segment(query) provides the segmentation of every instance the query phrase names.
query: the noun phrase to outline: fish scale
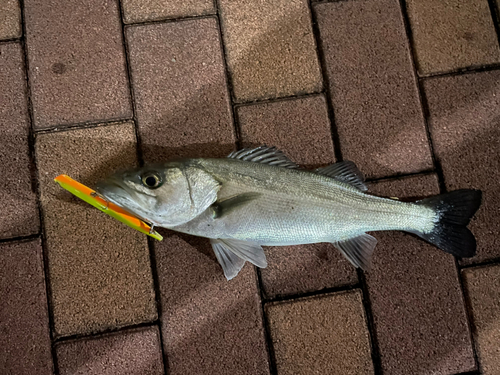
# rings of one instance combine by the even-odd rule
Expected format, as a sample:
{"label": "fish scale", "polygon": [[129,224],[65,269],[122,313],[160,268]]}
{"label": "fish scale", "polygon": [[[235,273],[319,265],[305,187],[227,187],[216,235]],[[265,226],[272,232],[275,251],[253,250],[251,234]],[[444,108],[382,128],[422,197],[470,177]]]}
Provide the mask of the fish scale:
{"label": "fish scale", "polygon": [[252,240],[262,245],[275,246],[322,242],[336,242],[368,231],[391,230],[406,230],[423,231],[432,229],[435,213],[427,207],[366,194],[335,179],[305,170],[295,170],[229,159],[196,159],[188,161],[192,165],[196,165],[222,183],[218,196],[222,200],[233,195],[249,192],[257,192],[263,195],[221,219],[212,219],[209,214],[172,229],[191,234],[211,238],[234,238],[242,240]]}

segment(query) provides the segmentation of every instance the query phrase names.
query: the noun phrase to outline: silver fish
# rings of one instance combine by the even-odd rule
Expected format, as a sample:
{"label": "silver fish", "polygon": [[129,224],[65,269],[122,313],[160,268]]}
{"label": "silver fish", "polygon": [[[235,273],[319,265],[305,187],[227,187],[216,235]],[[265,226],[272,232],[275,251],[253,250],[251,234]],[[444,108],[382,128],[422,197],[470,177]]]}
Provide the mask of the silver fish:
{"label": "silver fish", "polygon": [[352,162],[345,161],[312,171],[301,169],[276,148],[263,146],[254,149],[245,149],[231,153],[227,159],[184,159],[116,173],[98,184],[96,190],[107,199],[155,226],[163,227],[197,236],[209,238],[216,256],[228,280],[236,276],[247,260],[260,268],[268,266],[262,246],[275,246],[330,242],[356,267],[368,269],[377,240],[365,232],[396,230],[414,233],[445,251],[459,257],[472,257],[476,250],[476,239],[466,227],[481,203],[481,190],[459,190],[414,202],[406,202],[367,194],[362,175]]}

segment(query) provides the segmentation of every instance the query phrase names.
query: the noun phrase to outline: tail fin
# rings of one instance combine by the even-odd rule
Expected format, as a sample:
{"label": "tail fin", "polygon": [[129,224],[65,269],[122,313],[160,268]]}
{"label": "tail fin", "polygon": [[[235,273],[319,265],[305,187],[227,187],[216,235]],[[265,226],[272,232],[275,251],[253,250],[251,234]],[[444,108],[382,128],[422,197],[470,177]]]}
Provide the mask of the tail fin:
{"label": "tail fin", "polygon": [[471,257],[475,255],[476,251],[476,241],[474,236],[467,227],[471,218],[479,208],[481,203],[482,193],[480,190],[461,189],[445,194],[432,197],[416,202],[417,204],[427,206],[432,208],[439,214],[439,222],[436,223],[433,230],[429,233],[415,232],[420,237],[433,244],[442,250],[458,257]]}

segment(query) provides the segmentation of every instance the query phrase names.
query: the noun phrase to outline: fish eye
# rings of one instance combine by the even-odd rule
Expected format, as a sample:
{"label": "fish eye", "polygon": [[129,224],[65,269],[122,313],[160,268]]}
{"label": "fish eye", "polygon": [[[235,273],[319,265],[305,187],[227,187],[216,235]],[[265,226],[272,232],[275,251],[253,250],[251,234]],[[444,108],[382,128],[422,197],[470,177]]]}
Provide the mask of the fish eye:
{"label": "fish eye", "polygon": [[141,180],[144,186],[145,186],[152,189],[158,188],[162,183],[161,177],[157,174],[153,172],[147,172],[141,176]]}

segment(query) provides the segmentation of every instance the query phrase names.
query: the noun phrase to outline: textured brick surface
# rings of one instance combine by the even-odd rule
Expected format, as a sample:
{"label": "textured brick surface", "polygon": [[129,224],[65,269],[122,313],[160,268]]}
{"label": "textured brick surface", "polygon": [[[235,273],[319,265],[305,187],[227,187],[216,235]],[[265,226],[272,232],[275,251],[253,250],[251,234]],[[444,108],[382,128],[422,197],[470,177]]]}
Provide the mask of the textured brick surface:
{"label": "textured brick surface", "polygon": [[500,243],[498,235],[498,224],[500,220],[500,186],[497,182],[500,175],[500,158],[498,152],[500,148],[500,71],[491,71],[457,76],[429,79],[423,83],[429,106],[430,116],[429,125],[436,155],[442,166],[447,189],[474,188],[483,190],[483,204],[470,226],[477,239],[478,245],[478,254],[470,260],[463,260],[464,263],[500,258]]}
{"label": "textured brick surface", "polygon": [[266,305],[266,312],[269,323],[276,360],[278,374],[374,374],[371,359],[369,338],[361,298],[361,293],[357,290],[318,297],[309,298],[281,303]]}
{"label": "textured brick surface", "polygon": [[24,0],[30,82],[33,105],[34,125],[40,129],[64,124],[132,117],[129,88],[128,88],[122,36],[117,0],[104,2],[97,0],[73,1],[53,0]]}
{"label": "textured brick surface", "polygon": [[17,38],[21,37],[22,32],[21,23],[21,11],[20,6],[18,0],[2,0],[0,3],[0,40],[3,39]]}
{"label": "textured brick surface", "polygon": [[84,333],[156,319],[155,302],[146,236],[132,229],[72,196],[52,180],[59,174],[64,173],[88,186],[94,186],[95,182],[109,174],[116,168],[133,165],[137,156],[133,123],[126,123],[109,126],[39,135],[36,142],[36,153],[40,182],[41,202],[43,207],[51,286],[55,330],[57,335],[66,335]]}
{"label": "textured brick surface", "polygon": [[169,374],[174,375],[214,373],[224,375],[269,374],[268,356],[266,350],[256,276],[252,266],[247,263],[235,279],[227,281],[214,255],[208,240],[195,237],[167,233],[168,237],[161,242],[156,242],[156,257],[161,295],[162,325],[165,354],[168,359]]}
{"label": "textured brick surface", "polygon": [[398,2],[391,0],[358,0],[315,5],[325,58],[336,122],[344,158],[356,162],[361,171],[370,177],[377,177],[424,170],[432,167],[430,153],[413,70],[402,18]]}
{"label": "textured brick surface", "polygon": [[42,248],[39,240],[29,242],[0,244],[0,333],[0,373],[5,374],[28,375],[32,374],[47,375],[52,374],[53,365],[51,355],[51,346],[49,332],[49,322],[42,256]]}
{"label": "textured brick surface", "polygon": [[422,0],[407,0],[407,4],[419,72],[423,74],[442,72],[472,66],[494,63],[500,61],[500,51],[496,34],[487,0],[474,0],[465,2],[458,0],[444,1]]}
{"label": "textured brick surface", "polygon": [[469,301],[472,307],[473,329],[473,333],[478,353],[480,368],[483,374],[487,375],[500,373],[500,269],[500,265],[493,266],[473,268],[462,271],[463,273]]}
{"label": "textured brick surface", "polygon": [[122,0],[123,13],[124,23],[130,23],[147,21],[201,15],[215,13],[214,0],[193,0],[181,1],[171,0],[167,1],[155,0]]}
{"label": "textured brick surface", "polygon": [[271,103],[246,105],[237,108],[237,113],[240,130],[240,136],[244,147],[253,147],[265,144],[278,147],[293,161],[303,166],[310,168],[332,164],[335,160],[330,124],[327,111],[326,102],[323,95],[319,95],[300,99],[285,100]]}
{"label": "textured brick surface", "polygon": [[138,121],[144,154],[144,158],[147,162],[164,160],[175,157],[198,156],[210,157],[225,156],[234,149],[234,138],[230,107],[216,19],[210,18],[144,26],[134,26],[127,29],[127,33]]}
{"label": "textured brick surface", "polygon": [[261,270],[261,277],[266,299],[279,296],[316,291],[329,288],[355,284],[358,280],[356,270],[331,244],[323,243],[319,244],[275,247],[266,247],[265,251],[269,267]]}
{"label": "textured brick surface", "polygon": [[229,69],[232,76],[233,89],[237,101],[246,101],[255,99],[287,96],[300,93],[321,91],[322,81],[315,46],[307,0],[235,0],[220,0],[219,4]]}
{"label": "textured brick surface", "polygon": [[[293,161],[310,168],[331,164],[335,161],[333,145],[325,99],[321,95],[298,99],[287,100],[271,103],[246,105],[236,108],[240,129],[241,139],[244,147],[251,147],[265,144],[278,147]],[[262,280],[267,297],[311,291],[331,287],[355,283],[357,279],[355,270],[331,244],[316,244],[314,245],[292,246],[265,248],[269,267],[261,270]]]}
{"label": "textured brick surface", "polygon": [[141,374],[160,375],[164,373],[163,368],[158,328],[156,326],[146,328],[123,331],[113,334],[87,339],[65,342],[57,346],[57,353],[59,374],[64,375],[82,374],[89,375],[110,375],[114,374],[127,375],[137,375]]}
{"label": "textured brick surface", "polygon": [[39,229],[39,216],[35,194],[32,190],[30,168],[30,162],[28,154],[28,134],[29,124],[26,93],[25,77],[21,47],[17,44],[11,43],[0,45],[0,163],[1,167],[0,192],[1,211],[0,218],[0,238],[6,238],[37,233]]}
{"label": "textured brick surface", "polygon": [[[373,233],[379,242],[375,250],[372,270],[366,273],[366,277],[384,374],[454,374],[473,370],[475,365],[465,309],[454,258],[420,239],[400,232]],[[438,193],[437,178],[432,174],[376,183],[370,186],[370,191],[383,196],[402,197],[419,197],[430,196]]]}

